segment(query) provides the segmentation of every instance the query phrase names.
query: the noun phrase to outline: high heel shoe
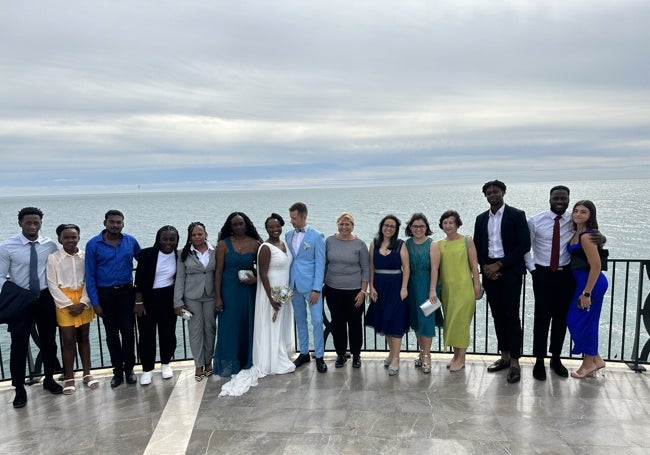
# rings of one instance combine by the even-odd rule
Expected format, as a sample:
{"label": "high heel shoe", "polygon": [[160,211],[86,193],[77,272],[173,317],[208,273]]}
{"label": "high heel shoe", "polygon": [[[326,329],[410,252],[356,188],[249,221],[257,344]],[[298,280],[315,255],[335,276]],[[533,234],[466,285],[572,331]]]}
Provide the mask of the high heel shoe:
{"label": "high heel shoe", "polygon": [[598,378],[596,377],[603,376],[604,378],[605,374],[606,364],[596,368],[596,370],[589,374],[589,377]]}
{"label": "high heel shoe", "polygon": [[590,370],[584,371],[584,373],[580,373],[580,368],[577,370],[571,372],[571,377],[573,378],[580,379],[584,379],[588,377],[594,377],[594,374],[596,374],[599,368],[597,367]]}
{"label": "high heel shoe", "polygon": [[398,374],[399,372],[399,365],[397,366],[389,365],[388,368],[388,375],[390,376],[394,376]]}
{"label": "high heel shoe", "polygon": [[418,356],[415,360],[415,368],[422,367],[423,363],[423,356],[422,351],[420,351]]}
{"label": "high heel shoe", "polygon": [[384,367],[389,367],[392,361],[392,357],[389,356],[383,360],[383,363]]}
{"label": "high heel shoe", "polygon": [[431,355],[423,355],[422,359],[421,369],[422,373],[423,373],[427,374],[431,372]]}

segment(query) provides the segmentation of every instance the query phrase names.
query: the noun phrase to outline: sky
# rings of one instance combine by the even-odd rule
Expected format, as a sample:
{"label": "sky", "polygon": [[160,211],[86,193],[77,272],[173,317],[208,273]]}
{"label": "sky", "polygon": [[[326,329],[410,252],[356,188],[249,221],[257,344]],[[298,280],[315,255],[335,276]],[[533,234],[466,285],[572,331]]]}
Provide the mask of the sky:
{"label": "sky", "polygon": [[0,195],[87,193],[115,191],[195,189],[218,190],[383,185],[443,182],[533,181],[649,178],[650,166],[650,2],[621,0],[486,1],[482,0],[356,1],[262,0],[258,1],[148,0],[130,2],[25,0],[0,4]]}

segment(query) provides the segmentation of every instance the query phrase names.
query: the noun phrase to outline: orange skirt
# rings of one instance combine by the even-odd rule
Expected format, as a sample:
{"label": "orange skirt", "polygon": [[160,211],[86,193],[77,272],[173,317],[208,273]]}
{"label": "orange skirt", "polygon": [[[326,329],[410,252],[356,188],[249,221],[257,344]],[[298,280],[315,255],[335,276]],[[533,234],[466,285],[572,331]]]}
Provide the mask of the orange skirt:
{"label": "orange skirt", "polygon": [[[77,328],[84,324],[89,324],[94,319],[95,315],[94,310],[92,308],[87,308],[80,314],[76,316],[72,316],[67,308],[62,308],[56,307],[56,314],[57,322],[60,327],[73,327]],[[74,289],[68,288],[60,288],[61,291],[75,304],[79,303],[83,293],[83,288]]]}

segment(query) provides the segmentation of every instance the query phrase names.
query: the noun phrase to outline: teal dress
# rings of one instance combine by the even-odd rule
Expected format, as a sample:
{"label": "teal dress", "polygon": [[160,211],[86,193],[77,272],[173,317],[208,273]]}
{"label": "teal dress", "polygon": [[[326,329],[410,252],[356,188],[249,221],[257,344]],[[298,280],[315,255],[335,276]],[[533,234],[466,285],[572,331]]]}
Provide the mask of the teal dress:
{"label": "teal dress", "polygon": [[431,246],[432,241],[429,237],[421,244],[416,244],[412,238],[407,238],[406,244],[409,255],[410,274],[408,284],[409,314],[410,326],[419,336],[430,337],[435,336],[435,326],[441,327],[443,322],[442,315],[440,309],[426,317],[419,306],[419,305],[429,298],[431,266],[429,251]]}
{"label": "teal dress", "polygon": [[249,369],[252,365],[253,331],[256,285],[250,285],[241,283],[238,277],[238,270],[254,270],[256,254],[252,253],[239,254],[234,249],[230,238],[225,238],[227,252],[225,256],[223,274],[221,286],[221,296],[223,301],[224,309],[219,315],[214,361],[214,370],[217,375],[224,377],[236,374],[242,369]]}

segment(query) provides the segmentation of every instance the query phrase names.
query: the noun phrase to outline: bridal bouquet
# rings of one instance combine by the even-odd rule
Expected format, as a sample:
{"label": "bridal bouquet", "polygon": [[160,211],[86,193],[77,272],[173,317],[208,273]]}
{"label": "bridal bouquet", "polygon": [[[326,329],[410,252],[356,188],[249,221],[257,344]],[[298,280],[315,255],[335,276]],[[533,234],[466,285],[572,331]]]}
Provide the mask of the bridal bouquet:
{"label": "bridal bouquet", "polygon": [[[286,285],[280,286],[275,286],[271,288],[271,298],[281,306],[285,305],[291,302],[293,295],[293,291],[290,287]],[[277,317],[278,311],[276,310],[273,315],[272,320],[274,323]]]}

